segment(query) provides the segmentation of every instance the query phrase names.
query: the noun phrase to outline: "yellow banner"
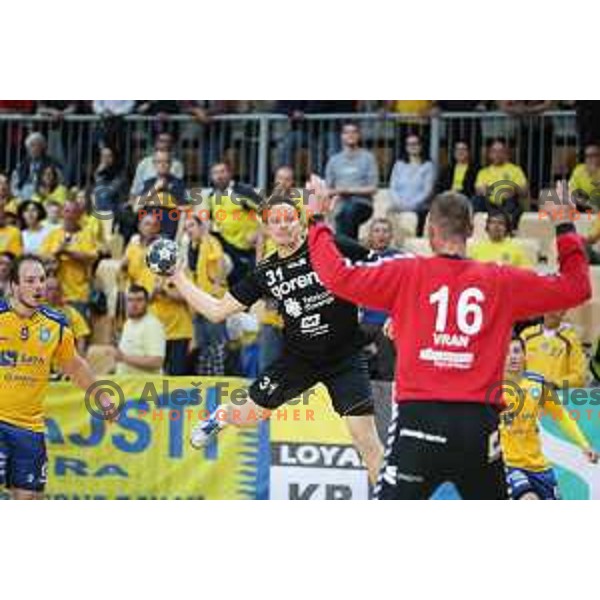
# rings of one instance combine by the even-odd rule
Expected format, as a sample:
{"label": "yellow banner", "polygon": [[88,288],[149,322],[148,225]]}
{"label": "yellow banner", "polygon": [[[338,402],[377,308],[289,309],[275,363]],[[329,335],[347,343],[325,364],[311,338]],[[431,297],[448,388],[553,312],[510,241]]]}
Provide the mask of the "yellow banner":
{"label": "yellow banner", "polygon": [[83,392],[68,383],[53,384],[47,400],[47,438],[50,461],[47,494],[49,498],[75,498],[140,499],[173,498],[238,499],[264,497],[268,484],[268,431],[265,425],[243,429],[227,428],[205,449],[197,451],[188,445],[189,432],[206,411],[230,400],[245,387],[243,380],[207,378],[144,378],[114,378],[114,384],[122,390],[125,404],[118,423],[112,424],[93,418],[86,409]]}

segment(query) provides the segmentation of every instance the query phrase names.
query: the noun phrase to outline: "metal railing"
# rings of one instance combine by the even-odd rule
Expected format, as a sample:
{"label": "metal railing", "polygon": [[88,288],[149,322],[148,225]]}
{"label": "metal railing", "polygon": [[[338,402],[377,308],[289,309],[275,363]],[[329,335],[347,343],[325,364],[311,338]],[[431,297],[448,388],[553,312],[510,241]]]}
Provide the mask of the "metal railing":
{"label": "metal railing", "polygon": [[522,166],[530,179],[532,189],[537,190],[550,184],[554,176],[563,175],[574,166],[579,150],[574,111],[555,111],[519,119],[499,112],[443,113],[433,117],[375,113],[329,114],[309,115],[294,121],[277,114],[242,114],[214,116],[208,124],[198,123],[187,115],[173,116],[163,119],[133,115],[118,119],[106,119],[91,115],[69,115],[58,121],[43,116],[0,115],[0,169],[10,172],[25,155],[24,141],[29,132],[40,131],[48,138],[48,153],[61,163],[67,184],[87,187],[91,184],[100,146],[105,143],[117,149],[130,178],[139,159],[151,153],[154,138],[159,131],[171,131],[176,137],[175,155],[183,162],[187,186],[209,186],[209,166],[224,159],[232,165],[237,178],[261,188],[269,186],[276,167],[285,164],[291,165],[300,184],[309,172],[323,173],[328,158],[340,149],[340,134],[343,123],[350,120],[361,125],[363,146],[375,153],[379,167],[379,184],[386,188],[392,167],[404,150],[404,142],[409,132],[421,136],[427,156],[436,164],[445,164],[451,156],[454,143],[459,140],[467,141],[478,164],[485,164],[485,147],[493,138],[500,137],[506,139],[511,149],[512,161]]}

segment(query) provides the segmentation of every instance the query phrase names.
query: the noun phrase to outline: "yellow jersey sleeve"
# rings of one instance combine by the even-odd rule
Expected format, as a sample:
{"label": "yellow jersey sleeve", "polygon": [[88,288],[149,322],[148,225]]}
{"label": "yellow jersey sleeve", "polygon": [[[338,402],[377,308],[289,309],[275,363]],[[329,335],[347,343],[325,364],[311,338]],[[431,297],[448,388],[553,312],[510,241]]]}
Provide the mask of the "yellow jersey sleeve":
{"label": "yellow jersey sleeve", "polygon": [[75,344],[75,338],[73,332],[70,327],[65,327],[62,332],[62,337],[56,348],[54,357],[57,363],[61,367],[73,359],[76,353]]}
{"label": "yellow jersey sleeve", "polygon": [[0,229],[0,252],[10,252],[16,256],[20,256],[23,252],[22,239],[20,230],[12,226],[7,226]]}

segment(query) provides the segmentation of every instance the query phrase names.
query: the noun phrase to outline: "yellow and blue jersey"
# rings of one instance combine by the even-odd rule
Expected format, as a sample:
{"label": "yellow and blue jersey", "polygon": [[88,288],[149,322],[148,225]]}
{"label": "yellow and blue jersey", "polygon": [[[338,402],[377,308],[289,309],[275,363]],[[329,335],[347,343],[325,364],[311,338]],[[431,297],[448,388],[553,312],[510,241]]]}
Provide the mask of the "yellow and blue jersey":
{"label": "yellow and blue jersey", "polygon": [[48,388],[51,369],[51,365],[55,362],[60,366],[71,360],[75,355],[75,346],[73,334],[64,315],[47,307],[41,307],[29,317],[20,317],[7,301],[0,301],[0,421],[18,427],[37,432],[44,432],[44,418],[43,401]]}

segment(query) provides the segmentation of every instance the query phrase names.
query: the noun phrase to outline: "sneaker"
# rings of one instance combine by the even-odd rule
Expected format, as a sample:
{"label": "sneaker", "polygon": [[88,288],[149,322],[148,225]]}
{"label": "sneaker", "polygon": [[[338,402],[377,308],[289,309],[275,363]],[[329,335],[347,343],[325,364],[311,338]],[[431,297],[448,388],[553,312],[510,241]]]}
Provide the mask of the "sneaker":
{"label": "sneaker", "polygon": [[193,429],[190,436],[190,443],[193,448],[200,449],[206,446],[218,433],[221,430],[222,426],[216,418],[208,418],[210,419],[198,423]]}

